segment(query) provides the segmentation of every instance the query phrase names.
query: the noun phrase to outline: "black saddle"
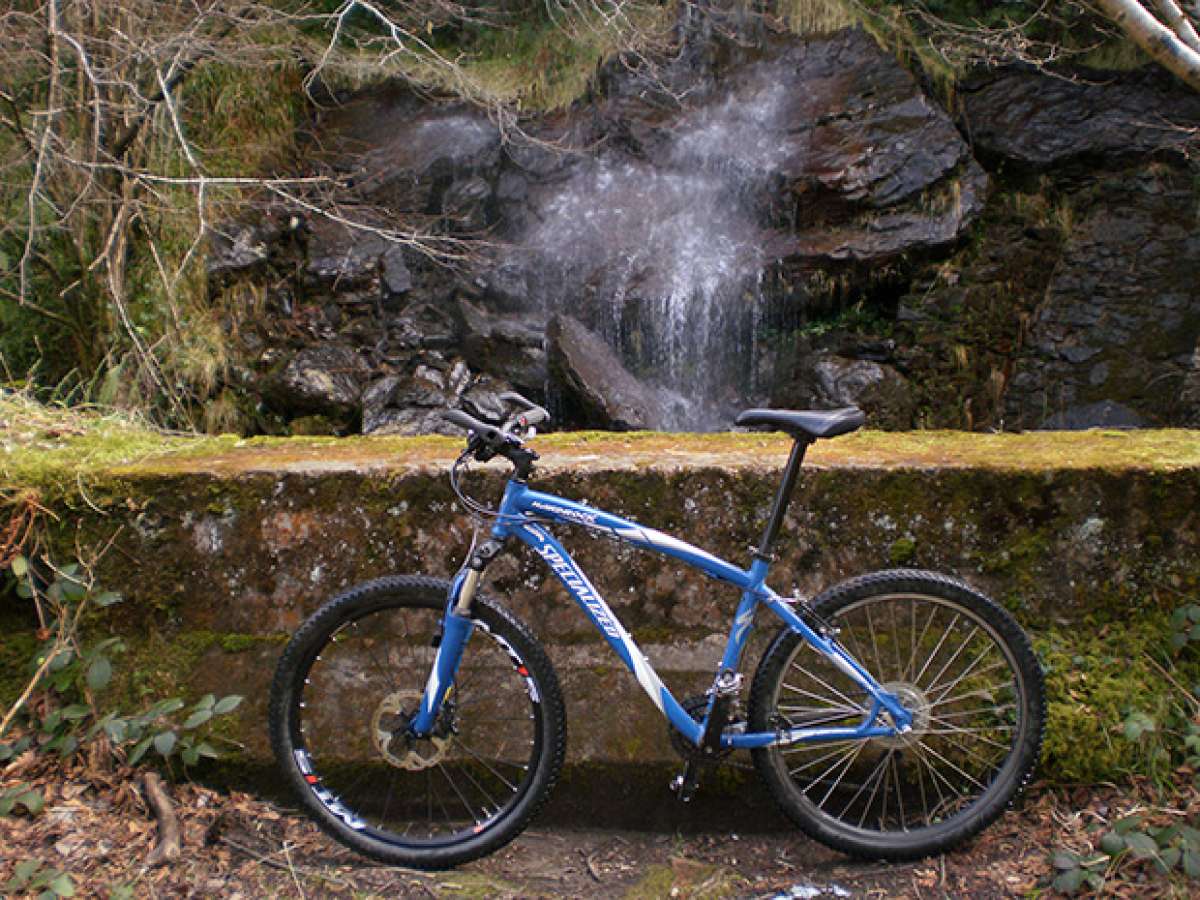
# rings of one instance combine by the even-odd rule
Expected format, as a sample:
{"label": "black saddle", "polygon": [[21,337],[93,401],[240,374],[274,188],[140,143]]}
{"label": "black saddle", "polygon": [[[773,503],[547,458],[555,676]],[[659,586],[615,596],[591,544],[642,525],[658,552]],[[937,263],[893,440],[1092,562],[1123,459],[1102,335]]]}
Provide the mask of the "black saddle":
{"label": "black saddle", "polygon": [[830,438],[849,433],[861,427],[865,421],[865,414],[855,406],[827,411],[806,411],[759,409],[750,409],[741,413],[736,420],[737,426],[769,426],[774,430],[785,432],[798,440],[812,441],[821,438]]}

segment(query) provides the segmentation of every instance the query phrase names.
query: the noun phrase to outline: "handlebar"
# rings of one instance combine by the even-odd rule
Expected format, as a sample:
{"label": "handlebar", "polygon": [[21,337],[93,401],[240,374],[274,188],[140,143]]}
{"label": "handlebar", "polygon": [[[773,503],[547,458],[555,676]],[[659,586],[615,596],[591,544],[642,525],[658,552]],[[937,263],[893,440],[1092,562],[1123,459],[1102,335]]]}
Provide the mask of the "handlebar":
{"label": "handlebar", "polygon": [[501,455],[513,462],[522,477],[527,477],[531,465],[538,455],[523,447],[522,435],[532,432],[533,426],[549,420],[549,413],[542,407],[514,392],[506,392],[499,395],[500,400],[523,407],[523,410],[511,416],[502,427],[481,421],[462,410],[446,410],[441,414],[445,420],[468,431],[470,435],[467,451],[481,461],[486,461],[496,455]]}
{"label": "handlebar", "polygon": [[501,430],[494,425],[490,425],[474,418],[464,411],[460,410],[446,410],[441,414],[444,419],[471,432],[487,443],[499,443],[502,436]]}

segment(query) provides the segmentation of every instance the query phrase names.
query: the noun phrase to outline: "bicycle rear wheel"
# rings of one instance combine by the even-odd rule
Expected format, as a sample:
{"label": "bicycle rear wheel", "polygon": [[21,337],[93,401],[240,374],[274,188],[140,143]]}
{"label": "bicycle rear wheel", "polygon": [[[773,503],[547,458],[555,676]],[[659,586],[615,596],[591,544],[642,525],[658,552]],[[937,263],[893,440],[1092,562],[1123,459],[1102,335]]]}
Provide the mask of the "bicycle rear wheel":
{"label": "bicycle rear wheel", "polygon": [[[804,743],[754,750],[755,765],[784,811],[811,837],[853,855],[896,860],[911,859],[947,850],[972,836],[1000,815],[1030,776],[1040,748],[1045,708],[1042,672],[1025,633],[1004,610],[962,582],[929,572],[898,570],[866,575],[835,587],[815,599],[815,610],[838,629],[837,640],[915,715],[911,733],[867,740]],[[754,679],[749,713],[753,731],[800,726],[856,726],[871,709],[871,698],[839,669],[789,629],[783,629],[765,654]]]}
{"label": "bicycle rear wheel", "polygon": [[488,599],[475,599],[475,627],[431,737],[410,741],[404,729],[418,707],[436,652],[434,645],[449,586],[446,581],[417,577],[390,577],[358,586],[327,603],[302,626],[283,652],[273,681],[270,708],[271,739],[276,758],[306,809],[329,834],[352,849],[389,863],[429,869],[451,867],[494,851],[517,835],[544,801],[561,767],[565,743],[565,715],[556,677],[547,656],[522,624]]}

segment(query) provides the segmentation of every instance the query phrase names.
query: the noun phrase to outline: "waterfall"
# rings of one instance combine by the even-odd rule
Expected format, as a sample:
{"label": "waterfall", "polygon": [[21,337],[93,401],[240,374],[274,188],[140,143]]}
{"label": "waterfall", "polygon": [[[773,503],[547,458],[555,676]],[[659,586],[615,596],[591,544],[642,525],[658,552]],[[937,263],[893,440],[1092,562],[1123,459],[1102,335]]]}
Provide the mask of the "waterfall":
{"label": "waterfall", "polygon": [[520,239],[539,275],[529,282],[545,313],[568,312],[605,336],[635,374],[681,396],[673,427],[711,429],[727,425],[730,410],[745,402],[754,389],[756,325],[761,321],[763,240],[759,209],[766,184],[781,162],[780,120],[787,111],[788,93],[775,65],[760,63],[742,69],[729,82],[686,106],[657,129],[641,153],[605,148],[576,162],[564,178],[538,188],[538,222]]}

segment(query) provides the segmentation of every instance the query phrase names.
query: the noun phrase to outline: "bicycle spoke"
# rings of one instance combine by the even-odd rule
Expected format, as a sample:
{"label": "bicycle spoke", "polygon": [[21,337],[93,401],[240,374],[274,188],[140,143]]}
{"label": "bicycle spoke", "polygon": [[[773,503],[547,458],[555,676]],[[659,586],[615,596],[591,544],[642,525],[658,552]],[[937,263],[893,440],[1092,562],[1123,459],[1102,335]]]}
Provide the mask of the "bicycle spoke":
{"label": "bicycle spoke", "polygon": [[856,748],[837,777],[830,786],[822,800],[816,805],[823,807],[833,792],[841,782],[866,744],[862,743]]}
{"label": "bicycle spoke", "polygon": [[927,744],[922,744],[921,748],[944,763],[964,778],[969,781],[981,790],[986,789],[986,786],[952,762],[944,757],[933,748]]}
{"label": "bicycle spoke", "polygon": [[[852,717],[853,713],[836,711],[829,715],[812,719],[806,719],[800,723],[792,722],[793,727],[806,728],[811,728],[836,722],[839,722]],[[857,711],[860,715],[862,711]]]}
{"label": "bicycle spoke", "polygon": [[[538,709],[510,655],[510,644],[491,638],[488,629],[477,629],[465,647],[463,660],[435,724],[434,737],[414,741],[401,735],[402,722],[420,703],[436,654],[420,634],[433,631],[443,612],[440,606],[373,609],[351,621],[321,646],[312,665],[304,672],[298,722],[311,763],[340,819],[352,814],[414,853],[431,844],[449,847],[503,818],[519,802],[538,756]],[[373,729],[396,732],[393,740],[382,744]]]}
{"label": "bicycle spoke", "polygon": [[933,651],[920,670],[912,679],[912,683],[919,685],[924,674],[928,667],[936,658],[943,644],[951,633],[960,616],[959,612],[956,612],[950,624],[943,633]]}
{"label": "bicycle spoke", "polygon": [[476,824],[482,824],[483,819],[478,816],[455,782],[450,776],[443,765],[439,761],[434,768],[441,771],[452,789],[467,810],[469,816],[474,820]]}
{"label": "bicycle spoke", "polygon": [[897,754],[893,753],[891,756],[892,781],[896,788],[896,798],[900,824],[903,831],[908,831],[907,818],[904,810],[902,786],[900,776],[899,768],[896,761]]}
{"label": "bicycle spoke", "polygon": [[[1016,703],[1007,703],[996,706],[979,707],[967,710],[941,713],[936,716],[931,714],[931,720],[942,721],[970,716],[976,716],[984,714],[992,714],[999,718],[999,713],[1009,710],[1016,710]],[[938,705],[946,705],[946,702],[944,702]]]}
{"label": "bicycle spoke", "polygon": [[[946,686],[937,696],[930,700],[930,706],[934,707],[940,704],[947,693],[960,683],[970,674],[970,670],[965,670],[961,674]],[[1006,660],[1001,659],[980,670],[977,674],[981,677],[985,674],[998,668],[1007,666]],[[996,686],[1004,686],[1005,682],[996,682]],[[935,688],[931,687],[927,693],[931,693]],[[991,650],[993,648],[986,648],[985,653]],[[983,657],[981,655],[976,662]]]}
{"label": "bicycle spoke", "polygon": [[947,809],[948,805],[939,785],[939,780],[958,797],[963,796],[962,792],[955,787],[946,777],[937,771],[917,744],[914,748],[914,756],[917,760],[919,766],[923,765],[930,772],[930,779],[935,791],[938,795],[939,803],[938,809]]}
{"label": "bicycle spoke", "polygon": [[797,742],[793,744],[784,745],[780,748],[780,752],[785,754],[801,752],[815,752],[832,746],[859,743],[861,739],[852,739],[848,738],[828,741]]}
{"label": "bicycle spoke", "polygon": [[882,677],[883,667],[879,655],[879,648],[877,639],[870,612],[870,607],[866,606],[864,609],[866,616],[869,632],[871,636],[871,641],[876,663],[876,672],[880,673],[880,677]]}
{"label": "bicycle spoke", "polygon": [[858,821],[858,827],[863,827],[872,806],[879,779],[882,777],[886,755],[880,757],[879,761],[860,787],[859,791],[851,801],[851,805],[857,797],[870,785],[876,785],[871,789],[871,794],[868,798],[864,806],[863,811]]}
{"label": "bicycle spoke", "polygon": [[892,637],[893,649],[896,659],[895,679],[902,678],[903,672],[903,665],[901,661],[901,652],[899,639],[900,631],[896,616],[896,604],[894,600],[888,604],[892,624]]}
{"label": "bicycle spoke", "polygon": [[[853,700],[840,691],[828,684],[813,673],[797,663],[793,663],[793,668],[798,669],[822,687],[827,690],[848,706],[852,707],[856,707],[864,714],[868,711],[863,708]],[[822,698],[786,684],[784,686],[797,692],[816,699],[824,699]]]}
{"label": "bicycle spoke", "polygon": [[[514,793],[518,790],[517,786],[511,783],[490,764],[486,759],[471,748],[464,742],[460,739],[457,744],[492,773],[498,779],[503,782],[508,789]],[[505,764],[512,765],[511,763],[503,763]]]}
{"label": "bicycle spoke", "polygon": [[919,760],[914,767],[916,772],[918,788],[920,795],[922,807],[924,814],[923,822],[927,826],[932,825],[927,796],[925,789],[924,778],[921,766]]}
{"label": "bicycle spoke", "polygon": [[935,685],[948,668],[958,657],[969,643],[971,639],[980,628],[976,625],[972,629],[967,638],[963,640],[947,662],[942,667],[937,674],[930,680]]}
{"label": "bicycle spoke", "polygon": [[[1027,663],[1014,659],[1001,612],[968,596],[968,589],[921,573],[899,573],[872,581],[853,582],[844,601],[832,592],[828,617],[846,648],[856,651],[858,663],[876,667],[870,674],[881,684],[888,684],[915,717],[910,733],[878,735],[832,748],[764,751],[776,760],[768,780],[784,776],[782,795],[800,821],[811,819],[814,825],[868,856],[881,847],[897,850],[929,846],[936,853],[973,832],[972,825],[996,814],[1018,785],[1008,762],[1021,753],[1026,767],[1033,757],[1020,735],[1027,735]],[[830,664],[812,663],[806,646],[797,642],[777,667],[773,710],[795,724],[822,727],[850,726],[871,702],[848,674]],[[924,583],[930,594],[909,588]],[[967,810],[981,810],[973,819]]]}

